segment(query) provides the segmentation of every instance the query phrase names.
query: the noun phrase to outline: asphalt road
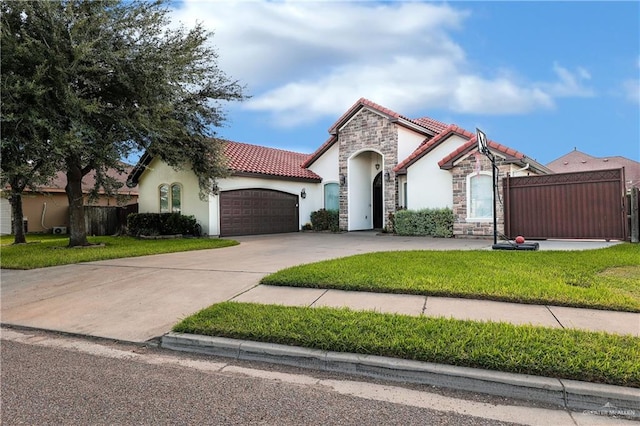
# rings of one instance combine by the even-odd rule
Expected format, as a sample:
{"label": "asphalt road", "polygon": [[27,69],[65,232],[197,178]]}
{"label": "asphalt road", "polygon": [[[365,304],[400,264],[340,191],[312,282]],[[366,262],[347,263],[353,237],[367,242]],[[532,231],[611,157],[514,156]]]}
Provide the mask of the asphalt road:
{"label": "asphalt road", "polygon": [[587,418],[583,414],[532,406],[503,399],[441,391],[423,387],[407,387],[328,374],[313,374],[290,368],[257,363],[234,362],[227,359],[178,354],[160,349],[93,339],[77,338],[42,332],[28,332],[3,328],[1,351],[2,364],[1,423],[5,425],[27,424],[32,425],[185,424],[342,425],[493,425],[523,424],[601,424],[581,421]]}

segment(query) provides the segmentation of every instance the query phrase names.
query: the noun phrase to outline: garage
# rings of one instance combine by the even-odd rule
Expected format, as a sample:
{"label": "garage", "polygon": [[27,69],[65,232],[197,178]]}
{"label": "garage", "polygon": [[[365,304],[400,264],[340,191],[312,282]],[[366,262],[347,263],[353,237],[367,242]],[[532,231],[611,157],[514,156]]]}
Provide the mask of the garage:
{"label": "garage", "polygon": [[261,189],[245,189],[241,190],[224,191],[220,193],[220,236],[229,236],[264,234],[294,232],[299,231],[299,215],[298,196],[280,191]]}

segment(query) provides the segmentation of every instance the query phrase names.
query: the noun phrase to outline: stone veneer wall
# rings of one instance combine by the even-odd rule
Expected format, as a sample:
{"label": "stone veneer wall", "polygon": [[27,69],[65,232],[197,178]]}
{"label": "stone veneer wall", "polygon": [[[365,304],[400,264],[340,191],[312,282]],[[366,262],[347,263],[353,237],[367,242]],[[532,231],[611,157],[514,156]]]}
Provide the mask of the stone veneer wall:
{"label": "stone veneer wall", "polygon": [[[456,237],[472,237],[483,238],[488,237],[493,238],[493,220],[482,222],[467,222],[467,176],[478,171],[477,166],[477,161],[481,162],[479,171],[490,172],[492,167],[489,159],[484,155],[477,153],[470,155],[455,165],[452,170],[453,178],[453,205],[454,221],[453,232]],[[503,197],[502,178],[510,171],[510,166],[506,164],[501,164],[501,158],[497,156],[496,161],[499,170],[498,181],[498,198],[496,207],[497,219],[497,229],[499,234],[504,232],[504,210],[501,201]]]}
{"label": "stone veneer wall", "polygon": [[[338,134],[339,158],[339,175],[347,177],[348,159],[356,152],[368,149],[375,150],[383,154],[385,167],[381,170],[383,178],[383,200],[384,208],[383,226],[388,226],[388,214],[395,211],[397,203],[396,196],[396,177],[392,170],[397,163],[398,131],[395,124],[385,118],[363,107]],[[340,187],[340,201],[339,224],[341,230],[348,230],[348,178]],[[390,175],[390,182],[384,181],[384,174],[387,170]]]}

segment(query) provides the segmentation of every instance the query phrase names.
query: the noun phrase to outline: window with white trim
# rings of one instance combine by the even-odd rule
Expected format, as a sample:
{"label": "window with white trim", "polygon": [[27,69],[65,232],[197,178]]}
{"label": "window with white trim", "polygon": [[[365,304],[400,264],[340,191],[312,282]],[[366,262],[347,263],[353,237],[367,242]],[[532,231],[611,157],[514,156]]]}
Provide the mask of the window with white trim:
{"label": "window with white trim", "polygon": [[339,211],[339,185],[336,183],[329,183],[324,185],[324,208],[327,210],[332,210]]}
{"label": "window with white trim", "polygon": [[484,172],[479,172],[467,176],[467,220],[480,220],[478,221],[491,220],[493,217],[493,191],[492,178],[491,174]]}
{"label": "window with white trim", "polygon": [[159,201],[160,213],[181,213],[181,198],[182,188],[180,184],[176,183],[170,185],[168,184],[161,184],[159,187]]}

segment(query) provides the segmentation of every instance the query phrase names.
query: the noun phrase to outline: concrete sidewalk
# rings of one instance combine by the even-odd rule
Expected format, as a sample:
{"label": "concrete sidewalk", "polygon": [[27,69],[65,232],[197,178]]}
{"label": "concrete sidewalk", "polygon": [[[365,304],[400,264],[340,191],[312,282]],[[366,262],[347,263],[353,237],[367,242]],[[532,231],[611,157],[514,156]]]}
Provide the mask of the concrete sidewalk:
{"label": "concrete sidewalk", "polygon": [[348,308],[356,310],[365,310],[383,313],[394,313],[417,316],[444,317],[465,320],[504,322],[520,325],[527,324],[546,327],[579,329],[591,331],[601,331],[617,334],[627,334],[640,337],[640,313],[621,312],[542,305],[532,305],[471,299],[395,294],[387,294],[334,290],[269,286],[259,285],[232,299],[232,301],[266,304],[276,304],[292,306]]}

